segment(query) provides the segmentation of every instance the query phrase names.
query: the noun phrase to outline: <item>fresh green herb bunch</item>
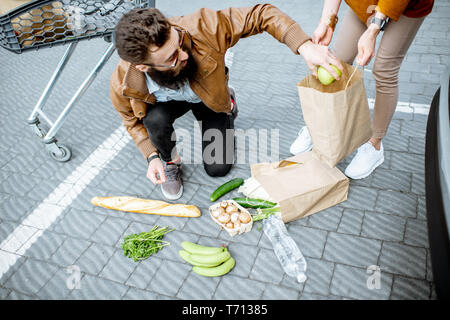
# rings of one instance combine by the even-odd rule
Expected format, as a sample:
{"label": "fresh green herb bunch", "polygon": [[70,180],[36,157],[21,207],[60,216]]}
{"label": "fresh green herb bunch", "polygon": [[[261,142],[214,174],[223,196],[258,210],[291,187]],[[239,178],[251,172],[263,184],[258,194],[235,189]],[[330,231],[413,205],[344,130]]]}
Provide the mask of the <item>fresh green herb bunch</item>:
{"label": "fresh green herb bunch", "polygon": [[164,247],[170,244],[169,242],[161,240],[166,233],[173,231],[174,229],[169,230],[167,226],[165,227],[160,227],[156,225],[148,232],[142,232],[138,234],[132,234],[125,237],[122,246],[123,251],[125,256],[132,258],[136,262],[140,260],[145,260],[151,255],[156,253]]}

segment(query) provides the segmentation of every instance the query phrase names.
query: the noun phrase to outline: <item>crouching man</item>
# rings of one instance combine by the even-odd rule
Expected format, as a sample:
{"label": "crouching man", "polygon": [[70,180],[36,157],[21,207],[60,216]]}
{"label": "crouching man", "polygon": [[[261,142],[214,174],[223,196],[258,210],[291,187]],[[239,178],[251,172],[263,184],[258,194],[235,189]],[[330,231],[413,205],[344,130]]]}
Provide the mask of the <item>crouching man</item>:
{"label": "crouching man", "polygon": [[199,123],[202,131],[202,136],[211,128],[222,133],[222,150],[216,146],[214,155],[206,154],[205,150],[212,141],[202,139],[204,168],[209,176],[225,176],[232,167],[234,160],[234,134],[234,121],[238,115],[238,110],[234,91],[228,87],[228,70],[225,64],[225,52],[242,38],[266,32],[289,47],[293,53],[301,55],[313,73],[320,64],[337,77],[329,63],[340,66],[339,61],[328,51],[328,47],[313,44],[297,23],[284,13],[272,5],[265,4],[246,8],[230,8],[217,11],[203,8],[189,15],[167,18],[157,9],[136,9],[129,12],[122,17],[115,29],[115,45],[121,59],[111,78],[111,89],[110,94],[113,105],[121,117],[124,125],[148,163],[147,176],[153,183],[161,185],[162,193],[168,200],[176,200],[182,196],[181,159],[176,150],[173,124],[175,120],[191,110]]}

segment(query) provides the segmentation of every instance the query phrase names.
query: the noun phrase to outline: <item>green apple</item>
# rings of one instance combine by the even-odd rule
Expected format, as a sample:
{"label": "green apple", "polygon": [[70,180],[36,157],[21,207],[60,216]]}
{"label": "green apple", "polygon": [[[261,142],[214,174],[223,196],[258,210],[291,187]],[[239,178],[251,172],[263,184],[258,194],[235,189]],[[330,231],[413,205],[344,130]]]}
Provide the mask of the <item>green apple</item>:
{"label": "green apple", "polygon": [[[331,74],[324,68],[320,66],[319,66],[317,71],[317,75],[320,82],[324,85],[328,85],[332,83],[335,79],[332,74]],[[341,75],[341,71],[334,65],[330,64],[330,65],[340,77]]]}

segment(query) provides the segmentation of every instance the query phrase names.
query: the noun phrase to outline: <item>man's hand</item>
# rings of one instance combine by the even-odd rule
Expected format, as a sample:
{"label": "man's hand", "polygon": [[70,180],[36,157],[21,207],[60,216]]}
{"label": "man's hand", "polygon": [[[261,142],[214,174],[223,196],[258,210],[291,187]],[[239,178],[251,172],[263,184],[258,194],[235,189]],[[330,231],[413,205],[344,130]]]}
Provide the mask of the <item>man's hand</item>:
{"label": "man's hand", "polygon": [[147,174],[147,178],[151,180],[154,184],[160,184],[165,182],[166,181],[166,177],[164,171],[163,163],[162,163],[161,159],[157,158],[154,158],[148,165]]}
{"label": "man's hand", "polygon": [[356,64],[363,66],[367,65],[374,56],[375,52],[376,37],[380,30],[378,26],[371,24],[365,32],[363,33],[358,42],[358,54],[356,58]]}
{"label": "man's hand", "polygon": [[327,46],[330,44],[332,37],[333,33],[333,29],[328,25],[325,23],[321,21],[315,30],[313,34],[312,39],[313,43],[322,45]]}
{"label": "man's hand", "polygon": [[336,80],[339,80],[339,76],[335,71],[330,65],[331,64],[335,65],[342,73],[343,67],[339,60],[330,52],[327,46],[312,43],[311,41],[307,41],[299,47],[298,51],[302,56],[311,72],[317,78],[317,67],[321,66],[330,72]]}

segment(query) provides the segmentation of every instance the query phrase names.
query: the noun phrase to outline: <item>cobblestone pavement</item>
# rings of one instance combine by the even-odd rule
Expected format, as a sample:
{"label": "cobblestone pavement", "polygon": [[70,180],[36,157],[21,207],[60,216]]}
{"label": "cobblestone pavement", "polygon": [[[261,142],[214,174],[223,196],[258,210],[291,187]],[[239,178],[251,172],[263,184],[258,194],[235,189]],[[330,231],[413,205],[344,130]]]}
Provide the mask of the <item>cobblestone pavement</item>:
{"label": "cobblestone pavement", "polygon": [[[204,214],[198,218],[178,218],[118,212],[91,206],[90,200],[92,196],[129,195],[153,199],[162,199],[161,191],[145,178],[146,163],[121,127],[121,123],[109,100],[109,78],[118,60],[117,53],[113,56],[71,113],[57,135],[58,141],[71,147],[73,154],[71,161],[63,164],[50,159],[39,139],[25,123],[64,51],[64,46],[17,55],[0,49],[0,131],[0,299],[435,299],[427,234],[424,187],[424,141],[428,108],[450,54],[450,1],[438,0],[431,15],[427,17],[405,59],[400,72],[400,103],[384,142],[386,161],[367,179],[351,181],[348,200],[336,206],[286,225],[304,254],[308,263],[307,281],[301,285],[283,273],[269,241],[256,226],[249,233],[231,238],[214,224],[207,214],[209,195],[217,186],[231,178],[250,176],[249,163],[237,164],[225,178],[209,178],[200,164],[185,164],[183,173],[185,192],[179,202],[197,205]],[[232,50],[231,84],[236,90],[240,111],[235,127],[243,129],[268,129],[279,129],[280,159],[290,156],[289,147],[304,123],[295,84],[308,74],[303,60],[267,34],[241,40]],[[101,39],[80,42],[44,110],[54,120],[105,50],[108,44]],[[192,272],[191,267],[180,259],[177,253],[183,240],[209,245],[227,244],[237,263],[231,273],[219,278],[204,278]],[[125,235],[148,230],[155,224],[177,228],[165,237],[171,244],[150,259],[137,263],[123,256],[121,243]],[[321,13],[321,1],[289,1],[277,0],[272,2],[297,20],[308,34],[312,34]],[[173,1],[157,1],[157,6],[169,16],[188,13],[202,7],[220,8],[255,4],[255,1]],[[381,268],[381,284],[379,289],[367,289],[368,265]],[[176,121],[176,127],[194,131],[198,129],[192,113]],[[374,99],[374,81],[368,66],[365,71],[365,83],[369,100]],[[343,171],[351,156],[337,166]],[[347,9],[344,3],[338,16],[342,17]],[[73,280],[81,276],[78,289]]]}

